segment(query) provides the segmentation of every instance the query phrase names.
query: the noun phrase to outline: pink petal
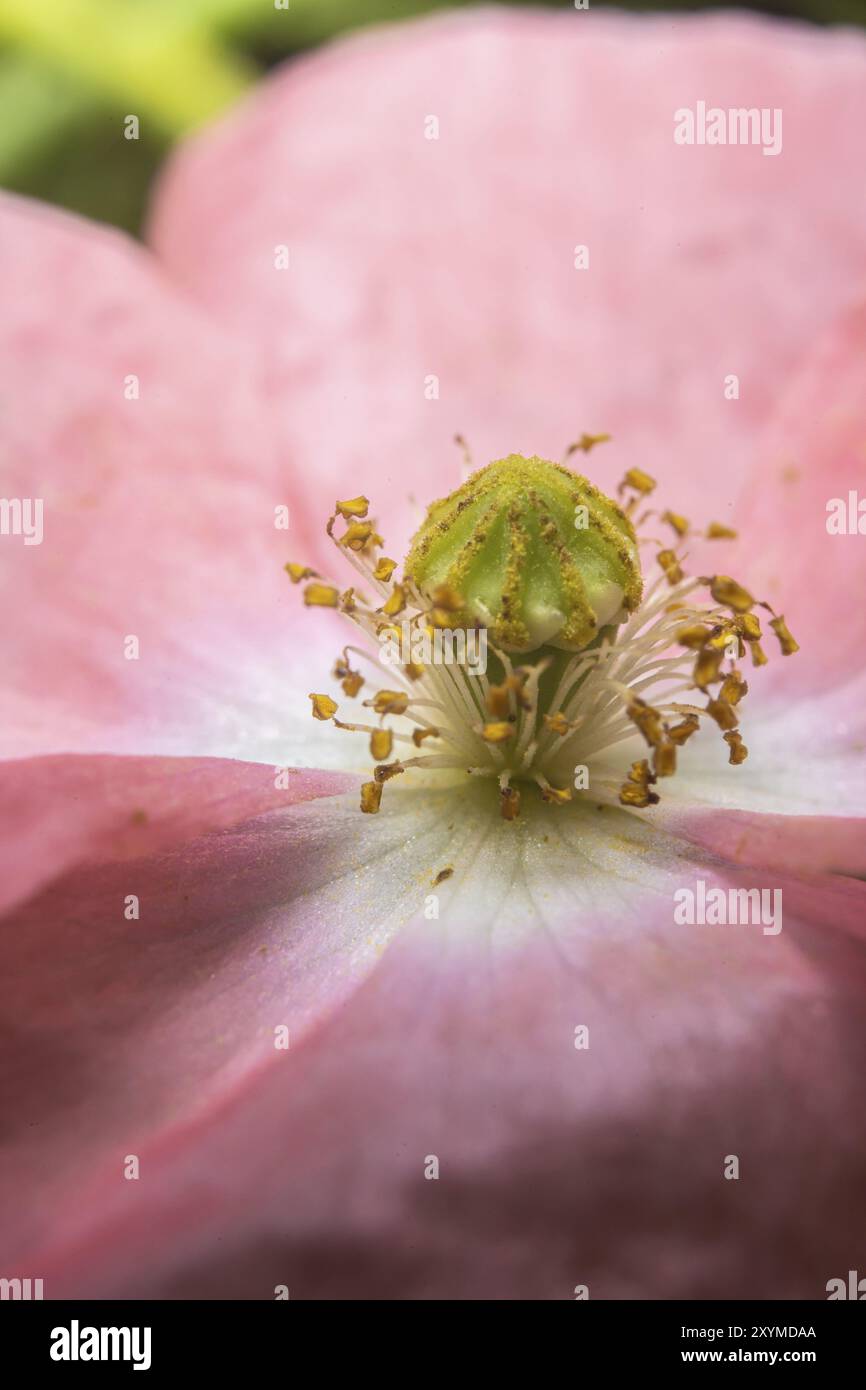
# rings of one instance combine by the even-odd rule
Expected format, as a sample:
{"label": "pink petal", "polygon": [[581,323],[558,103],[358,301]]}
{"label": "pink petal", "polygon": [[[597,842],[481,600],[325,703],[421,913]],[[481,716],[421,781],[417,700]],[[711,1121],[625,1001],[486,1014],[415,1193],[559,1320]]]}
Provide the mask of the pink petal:
{"label": "pink petal", "polygon": [[[0,202],[0,298],[4,305],[0,360],[3,394],[0,430],[5,497],[43,499],[44,537],[40,545],[26,545],[23,536],[4,536],[0,550],[4,587],[16,596],[3,621],[4,680],[0,711],[1,747],[12,752],[74,750],[229,753],[270,759],[285,733],[285,684],[294,667],[302,680],[305,657],[288,648],[285,631],[299,604],[281,565],[308,547],[301,481],[286,451],[278,448],[246,353],[171,286],[145,252],[118,234],[8,196]],[[275,507],[289,505],[291,531],[275,529]],[[124,399],[129,376],[139,377],[140,399]],[[139,639],[139,659],[125,658],[128,636]]]}
{"label": "pink petal", "polygon": [[350,778],[330,773],[279,772],[273,767],[211,759],[191,759],[53,756],[0,763],[0,910],[7,910],[43,885],[83,864],[125,861],[177,847],[207,831],[235,825],[274,808],[341,791],[352,785]]}
{"label": "pink petal", "polygon": [[[124,1100],[113,1087],[114,1116],[71,1176],[56,1176],[59,1132],[51,1134],[54,1171],[40,1226],[6,1244],[18,1261],[44,1272],[49,1295],[273,1298],[276,1284],[288,1284],[292,1297],[564,1298],[586,1283],[592,1297],[823,1297],[826,1279],[855,1265],[866,1128],[860,1096],[864,1045],[864,885],[825,877],[812,881],[731,871],[616,812],[531,818],[518,828],[482,821],[474,794],[434,808],[427,797],[396,796],[378,826],[379,856],[373,875],[343,887],[340,913],[379,922],[400,883],[420,896],[450,853],[455,876],[439,887],[440,917],[408,926],[350,1001],[295,1049],[271,1059],[198,1119],[131,1138],[141,1090],[167,1047],[174,1003],[120,975],[115,987],[129,1007],[132,987],[152,1025],[147,1047],[123,1045]],[[784,930],[768,936],[757,926],[675,926],[673,893],[699,879],[712,885],[783,888]],[[206,1013],[232,980],[219,954],[237,962],[214,898],[203,895],[192,923],[201,969],[195,1006]],[[284,1006],[271,991],[232,1014],[233,1039],[268,1033]],[[175,1071],[186,1087],[205,1056],[222,1055],[222,1041],[206,1026],[198,1056],[176,1051]],[[276,828],[290,815],[299,833],[313,806],[260,820],[268,859]],[[93,1102],[65,1076],[78,1136]],[[122,1156],[141,1155],[141,1181],[122,1180]],[[245,888],[258,910],[264,880],[253,875]],[[740,1180],[722,1176],[730,1154],[740,1157]],[[575,1028],[589,1027],[589,1050],[575,1049]],[[440,1161],[439,1181],[423,1178],[432,1155]],[[159,925],[144,965],[164,949]],[[40,1145],[30,1138],[22,1151],[33,1166]],[[121,890],[107,878],[99,889],[109,899]],[[58,1065],[56,1051],[32,1069]]]}
{"label": "pink petal", "polygon": [[[238,111],[181,150],[155,201],[151,238],[168,267],[194,295],[253,343],[286,447],[304,471],[314,509],[324,514],[338,494],[368,489],[387,521],[386,539],[394,555],[418,519],[409,495],[421,505],[456,485],[455,430],[468,437],[477,465],[515,450],[555,457],[583,431],[612,430],[616,443],[595,451],[585,467],[608,488],[636,463],[666,482],[664,505],[724,521],[738,482],[756,465],[756,432],[817,332],[841,310],[866,268],[866,230],[849,185],[866,121],[866,41],[852,30],[823,31],[740,16],[683,17],[503,12],[492,8],[410,24],[339,44],[279,72]],[[783,151],[769,158],[754,146],[684,148],[673,143],[674,111],[696,103],[783,109]],[[740,376],[740,400],[724,399],[725,376]],[[577,244],[590,247],[590,270],[573,269]],[[439,377],[439,400],[424,398],[428,376]],[[278,246],[289,249],[289,270],[274,269]],[[429,115],[439,118],[439,140],[424,138]]]}
{"label": "pink petal", "polygon": [[[821,335],[806,363],[793,380],[761,445],[762,469],[747,483],[736,510],[742,532],[742,557],[738,562],[750,590],[783,612],[802,650],[799,655],[767,668],[768,684],[791,698],[810,692],[834,691],[866,670],[866,608],[861,600],[866,586],[866,508],[859,533],[858,502],[866,499],[863,483],[866,440],[866,299]],[[853,493],[854,532],[830,534],[828,504],[838,498],[850,520],[849,494]],[[827,728],[814,724],[810,751],[802,747],[796,755],[805,761],[818,754]],[[850,705],[863,723],[862,693]],[[766,647],[776,655],[776,638],[768,631]]]}

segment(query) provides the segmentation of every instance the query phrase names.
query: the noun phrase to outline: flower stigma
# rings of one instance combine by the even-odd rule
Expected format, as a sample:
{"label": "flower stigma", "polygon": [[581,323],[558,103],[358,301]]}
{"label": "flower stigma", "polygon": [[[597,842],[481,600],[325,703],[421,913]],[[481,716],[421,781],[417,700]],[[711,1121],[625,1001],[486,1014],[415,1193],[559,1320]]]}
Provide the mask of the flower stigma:
{"label": "flower stigma", "polygon": [[[312,716],[341,730],[366,734],[375,768],[361,789],[361,811],[378,812],[385,783],[413,768],[457,770],[496,782],[501,816],[514,821],[528,788],[553,807],[584,797],[643,810],[658,803],[660,780],[676,774],[679,751],[704,723],[716,728],[729,748],[729,764],[739,766],[749,755],[739,729],[741,704],[750,687],[740,667],[747,655],[754,669],[767,663],[757,608],[763,608],[784,656],[799,650],[783,618],[729,575],[688,576],[684,568],[688,538],[733,539],[737,533],[717,522],[697,534],[682,514],[644,507],[657,483],[638,467],[627,470],[614,501],[564,464],[514,454],[473,472],[457,490],[430,505],[402,566],[386,556],[366,496],[336,503],[326,533],[363,579],[363,588],[342,589],[304,564],[284,566],[309,608],[335,608],[379,650],[346,645],[331,672],[345,696],[371,712],[365,720],[339,718],[340,704],[328,694],[311,692]],[[647,750],[610,782],[610,751],[640,736]],[[585,435],[570,449],[586,451],[609,437]],[[644,578],[640,549],[651,552],[648,577]],[[673,533],[662,542],[654,533],[659,521]],[[605,769],[600,779],[588,775],[593,763]]]}

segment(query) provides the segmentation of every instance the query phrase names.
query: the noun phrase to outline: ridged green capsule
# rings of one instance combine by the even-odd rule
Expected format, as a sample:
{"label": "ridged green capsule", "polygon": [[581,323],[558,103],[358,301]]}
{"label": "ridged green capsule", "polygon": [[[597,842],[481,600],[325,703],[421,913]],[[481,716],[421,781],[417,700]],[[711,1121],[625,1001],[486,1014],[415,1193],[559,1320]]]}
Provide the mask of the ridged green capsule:
{"label": "ridged green capsule", "polygon": [[571,651],[583,650],[606,627],[620,623],[641,602],[642,580],[634,528],[620,507],[579,474],[550,461],[513,454],[474,472],[460,488],[429,506],[425,520],[413,538],[403,573],[428,598],[442,585],[462,596],[463,608],[448,615],[452,627],[486,626],[491,643],[509,652],[529,652],[545,645]]}

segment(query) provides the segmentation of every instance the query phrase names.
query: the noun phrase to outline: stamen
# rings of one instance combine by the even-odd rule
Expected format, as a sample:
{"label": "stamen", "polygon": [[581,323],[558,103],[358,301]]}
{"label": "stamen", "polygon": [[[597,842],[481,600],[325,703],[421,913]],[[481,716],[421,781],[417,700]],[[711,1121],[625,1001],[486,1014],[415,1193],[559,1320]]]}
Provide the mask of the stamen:
{"label": "stamen", "polygon": [[[331,671],[346,697],[355,698],[369,679],[373,690],[363,706],[379,717],[380,725],[340,721],[337,702],[322,692],[310,694],[313,718],[366,736],[375,768],[361,789],[361,811],[378,812],[384,784],[411,769],[450,770],[498,780],[501,816],[516,820],[522,803],[518,783],[527,783],[545,803],[561,807],[580,797],[607,796],[607,762],[613,750],[642,736],[650,755],[633,762],[618,792],[620,805],[640,811],[659,803],[658,783],[676,774],[679,753],[708,718],[720,729],[735,767],[749,755],[737,726],[749,686],[737,664],[749,652],[754,669],[767,663],[756,606],[765,607],[783,656],[799,649],[784,619],[730,576],[686,577],[681,554],[650,536],[658,568],[643,584],[631,518],[639,501],[655,490],[655,480],[638,468],[628,470],[618,491],[631,497],[622,509],[561,465],[512,456],[471,477],[455,495],[431,507],[400,582],[392,581],[398,564],[383,555],[366,496],[337,502],[325,530],[366,586],[342,590],[305,565],[288,562],[285,568],[293,584],[305,583],[305,606],[338,608],[379,652],[347,645]],[[468,659],[428,658],[429,644],[462,627],[485,634],[493,672],[470,667]],[[606,579],[587,584],[579,567],[584,550],[569,550],[562,539],[572,524],[589,525],[594,545],[614,547]],[[679,542],[694,533],[688,519],[677,511],[645,512],[671,527]],[[477,577],[488,560],[503,588],[492,642],[495,584]],[[419,750],[431,740],[434,752],[390,761],[396,744]],[[703,534],[707,539],[732,539],[732,529],[713,521]],[[544,601],[531,587],[536,568],[556,602]],[[568,450],[588,452],[607,436],[584,436]],[[364,677],[351,666],[350,652],[367,662],[372,674]],[[599,622],[587,596],[608,606]],[[574,775],[578,764],[591,772],[582,788]],[[458,547],[447,550],[452,524],[458,527]],[[593,764],[603,756],[606,764],[594,784]],[[346,524],[342,536],[333,534],[338,519]],[[473,530],[463,517],[473,507]],[[387,668],[388,689],[377,682]],[[522,488],[522,466],[531,470]],[[501,475],[504,501],[496,490]]]}

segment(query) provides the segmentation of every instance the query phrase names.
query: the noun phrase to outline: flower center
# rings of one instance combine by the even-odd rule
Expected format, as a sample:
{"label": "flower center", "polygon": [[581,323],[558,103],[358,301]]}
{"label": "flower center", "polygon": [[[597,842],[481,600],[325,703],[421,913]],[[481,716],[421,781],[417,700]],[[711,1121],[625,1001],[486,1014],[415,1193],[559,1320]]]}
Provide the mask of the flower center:
{"label": "flower center", "polygon": [[[745,761],[748,751],[739,732],[739,707],[749,688],[739,666],[748,651],[754,668],[766,663],[755,606],[766,609],[784,656],[799,650],[783,619],[729,576],[686,577],[681,547],[693,531],[684,517],[672,511],[636,513],[656,483],[639,469],[629,470],[619,488],[620,506],[563,465],[513,455],[476,472],[453,495],[432,504],[413,541],[399,581],[393,580],[398,564],[385,556],[365,496],[337,503],[326,532],[363,577],[365,588],[343,590],[302,564],[285,565],[294,584],[303,582],[306,606],[335,608],[364,633],[368,647],[345,646],[332,671],[344,694],[372,712],[365,721],[337,719],[339,703],[326,693],[310,694],[313,717],[368,736],[374,776],[361,787],[361,810],[378,811],[385,782],[413,768],[455,769],[496,782],[502,816],[516,819],[527,784],[552,806],[583,796],[641,809],[658,803],[657,783],[676,772],[678,751],[706,720],[722,732],[733,766]],[[641,735],[647,755],[611,774],[611,749]],[[655,572],[644,586],[638,546],[654,551]],[[714,522],[703,534],[708,539],[731,539],[736,533]],[[675,533],[670,546],[653,534],[659,521]],[[576,447],[588,451],[605,436],[584,436]],[[366,676],[351,663],[365,662]]]}

